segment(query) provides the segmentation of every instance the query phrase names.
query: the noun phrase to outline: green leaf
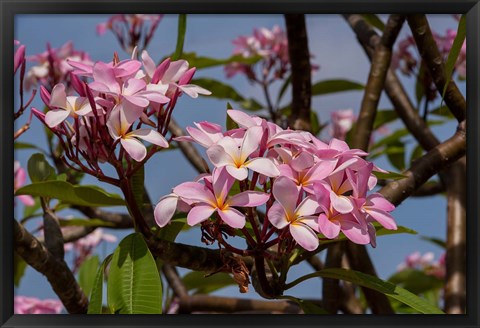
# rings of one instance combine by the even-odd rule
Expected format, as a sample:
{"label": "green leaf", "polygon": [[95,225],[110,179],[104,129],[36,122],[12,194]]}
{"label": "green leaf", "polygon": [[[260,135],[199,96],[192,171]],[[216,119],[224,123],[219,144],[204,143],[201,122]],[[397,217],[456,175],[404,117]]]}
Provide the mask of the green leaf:
{"label": "green leaf", "polygon": [[313,110],[310,110],[310,116],[311,128],[313,135],[317,135],[321,130],[321,127],[317,113]]}
{"label": "green leaf", "polygon": [[390,123],[398,118],[398,116],[395,110],[381,110],[377,111],[374,123],[374,130],[375,130],[386,124]]}
{"label": "green leaf", "polygon": [[40,153],[36,153],[29,158],[27,166],[28,170],[29,176],[32,182],[37,182],[56,179],[56,175],[55,170],[46,160],[44,155]]}
{"label": "green leaf", "polygon": [[385,24],[377,15],[373,14],[362,14],[361,16],[371,25],[379,30],[383,32],[383,31],[385,28]]}
{"label": "green leaf", "polygon": [[449,110],[447,106],[440,106],[430,111],[429,113],[435,115],[443,117],[450,119],[455,119],[455,118],[451,111]]}
{"label": "green leaf", "polygon": [[16,191],[16,195],[28,195],[53,198],[66,203],[74,205],[98,207],[103,206],[120,206],[125,205],[125,201],[117,195],[108,193],[95,186],[76,186],[64,181],[51,180],[53,181],[47,181],[39,182],[24,186]]}
{"label": "green leaf", "polygon": [[110,255],[105,258],[97,272],[94,280],[92,286],[89,302],[87,314],[103,314],[103,309],[102,307],[103,303],[103,288],[104,276],[105,270],[112,258],[112,255]]}
{"label": "green leaf", "polygon": [[14,149],[16,150],[29,149],[33,149],[41,151],[43,153],[45,153],[45,151],[39,147],[35,145],[30,143],[20,142],[19,141],[15,141],[14,144]]}
{"label": "green leaf", "polygon": [[[236,129],[240,127],[238,125],[227,113],[226,118],[226,129],[229,130]],[[228,102],[227,103],[227,110],[229,109],[233,109],[232,105]]]}
{"label": "green leaf", "polygon": [[30,206],[26,206],[24,207],[23,216],[24,218],[27,217],[33,216],[37,214],[39,215],[43,215],[43,212],[39,211],[41,208],[41,203],[39,198],[34,198],[34,205]]}
{"label": "green leaf", "polygon": [[228,58],[222,59],[217,59],[208,57],[198,56],[194,51],[189,53],[183,53],[182,58],[188,61],[190,67],[196,67],[197,70],[207,68],[223,65],[229,64],[235,62],[250,65],[254,64],[263,58],[262,56],[244,57],[241,55],[234,55]]}
{"label": "green leaf", "polygon": [[14,285],[19,288],[20,282],[24,274],[27,267],[27,263],[25,262],[21,256],[19,256],[14,250]]}
{"label": "green leaf", "polygon": [[185,213],[179,215],[183,215],[183,217],[173,217],[169,224],[164,227],[159,229],[159,231],[157,235],[159,239],[164,240],[171,242],[174,242],[176,238],[178,235],[186,225],[186,218],[184,217]]}
{"label": "green leaf", "polygon": [[210,97],[221,99],[229,99],[234,101],[238,103],[241,108],[252,111],[256,111],[266,108],[253,99],[247,99],[242,96],[232,87],[219,81],[212,79],[202,78],[192,80],[192,83],[203,87],[207,89],[213,93]]}
{"label": "green leaf", "polygon": [[343,280],[348,281],[359,286],[365,287],[377,291],[397,300],[422,313],[427,314],[445,314],[440,309],[432,305],[427,301],[419,297],[405,289],[398,286],[390,282],[385,281],[373,276],[357,271],[340,268],[328,268],[302,277],[291,283],[289,287],[291,287],[307,279],[318,277]]}
{"label": "green leaf", "polygon": [[406,289],[415,294],[420,294],[428,291],[434,289],[438,289],[443,287],[443,281],[433,276],[427,274],[422,271],[408,268],[396,273],[389,278],[389,281]]}
{"label": "green leaf", "polygon": [[291,75],[289,75],[285,80],[278,94],[277,99],[277,108],[280,103],[288,87],[290,86],[291,82]]}
{"label": "green leaf", "polygon": [[162,285],[155,261],[146,244],[142,235],[137,232],[128,236],[122,240],[113,255],[107,285],[107,292],[108,306],[113,314],[162,314]]}
{"label": "green leaf", "polygon": [[387,145],[398,141],[403,137],[408,135],[409,131],[406,129],[400,129],[396,131],[387,136],[380,140],[371,147],[371,151],[385,145]]}
{"label": "green leaf", "polygon": [[389,171],[388,173],[374,171],[372,172],[378,179],[387,180],[397,180],[402,179],[407,177],[408,176],[398,173]]}
{"label": "green leaf", "polygon": [[212,292],[223,288],[232,285],[237,285],[233,279],[229,274],[220,272],[206,277],[204,272],[196,271],[192,271],[185,275],[182,280],[187,290],[192,291],[196,294],[208,294]]}
{"label": "green leaf", "polygon": [[70,219],[60,219],[59,222],[61,227],[72,226],[76,226],[95,227],[113,227],[116,225],[112,222],[110,222],[95,218],[89,219],[77,218],[74,218]]}
{"label": "green leaf", "polygon": [[291,296],[287,295],[283,295],[283,296],[278,297],[282,299],[287,299],[292,301],[298,304],[301,308],[305,314],[329,314],[326,310],[317,305],[312,302],[307,301]]}
{"label": "green leaf", "polygon": [[312,87],[312,96],[317,96],[347,91],[353,91],[364,90],[364,85],[354,81],[339,79],[335,79],[331,80],[326,80],[315,83]]}
{"label": "green leaf", "polygon": [[431,237],[421,236],[421,239],[427,241],[428,241],[442,248],[446,249],[447,246],[445,241],[441,239],[433,237]]}
{"label": "green leaf", "polygon": [[172,60],[178,60],[182,56],[185,38],[187,21],[187,15],[185,14],[179,14],[178,23],[178,30],[176,47],[174,55],[172,56]]}
{"label": "green leaf", "polygon": [[100,263],[99,257],[96,255],[88,258],[83,262],[79,269],[79,276],[78,281],[80,286],[83,290],[86,295],[90,295],[95,282],[96,274],[98,267]]}
{"label": "green leaf", "polygon": [[424,151],[422,146],[418,145],[417,145],[412,152],[410,160],[410,164],[411,163],[416,160],[422,156],[423,156]]}
{"label": "green leaf", "polygon": [[445,95],[447,87],[451,80],[454,68],[466,37],[466,16],[467,15],[463,14],[460,19],[458,27],[456,36],[453,43],[445,65],[445,78],[446,82],[442,94],[442,102]]}
{"label": "green leaf", "polygon": [[390,162],[397,170],[402,171],[405,169],[405,145],[404,143],[400,141],[395,141],[397,142],[390,143],[385,151]]}

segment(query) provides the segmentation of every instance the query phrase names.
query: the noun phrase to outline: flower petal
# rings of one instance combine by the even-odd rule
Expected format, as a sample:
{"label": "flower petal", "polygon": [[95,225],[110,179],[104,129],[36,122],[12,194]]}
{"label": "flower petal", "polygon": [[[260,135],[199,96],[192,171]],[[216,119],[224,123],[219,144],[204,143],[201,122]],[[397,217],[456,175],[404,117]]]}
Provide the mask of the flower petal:
{"label": "flower petal", "polygon": [[270,195],[262,192],[250,191],[245,191],[231,197],[227,200],[228,206],[254,207],[262,205],[266,203],[270,197]]}
{"label": "flower petal", "polygon": [[263,133],[263,128],[259,126],[253,126],[247,130],[244,136],[243,141],[241,147],[241,152],[240,159],[242,163],[245,162],[248,157],[259,147],[260,143]]}
{"label": "flower petal", "polygon": [[328,239],[332,239],[336,238],[339,234],[341,228],[340,223],[336,220],[329,220],[329,218],[324,214],[320,214],[318,221],[319,225],[319,229],[322,234]]}
{"label": "flower petal", "polygon": [[169,223],[173,216],[177,208],[179,198],[176,194],[172,193],[161,198],[159,203],[155,206],[154,215],[156,223],[161,227],[163,227]]}
{"label": "flower petal", "polygon": [[146,148],[143,144],[143,143],[136,139],[131,137],[125,137],[120,140],[122,146],[125,150],[131,157],[133,159],[138,162],[142,161],[146,156],[147,152]]}
{"label": "flower petal", "polygon": [[294,223],[290,225],[290,232],[292,236],[300,246],[309,251],[315,251],[319,245],[319,241],[318,237],[314,231],[308,226],[304,224],[300,223]]}
{"label": "flower petal", "polygon": [[268,219],[272,225],[276,227],[277,229],[281,229],[289,225],[289,222],[284,209],[278,202],[275,202],[270,208],[268,212]]}
{"label": "flower petal", "polygon": [[154,130],[150,129],[139,129],[129,133],[128,136],[134,136],[142,139],[151,143],[159,146],[164,148],[168,148],[170,146],[169,145],[166,139],[158,132]]}
{"label": "flower petal", "polygon": [[349,213],[354,209],[353,205],[349,198],[345,196],[339,196],[333,192],[331,192],[330,195],[330,199],[332,207],[342,214]]}
{"label": "flower petal", "polygon": [[214,145],[210,147],[209,147],[206,152],[209,159],[212,163],[213,165],[217,167],[221,167],[227,165],[233,165],[234,161],[231,156],[227,153],[223,147],[219,145]]}
{"label": "flower petal", "polygon": [[179,85],[179,89],[186,94],[192,98],[197,98],[199,94],[200,95],[211,95],[212,93],[208,90],[196,85],[192,84],[186,84],[184,85]]}
{"label": "flower petal", "polygon": [[269,177],[276,177],[280,175],[280,171],[279,170],[272,160],[268,158],[254,158],[245,163],[244,164],[243,166],[247,167],[252,170],[259,173]]}
{"label": "flower petal", "polygon": [[55,109],[47,112],[45,116],[45,123],[51,128],[55,127],[67,119],[70,114],[71,113],[67,110],[61,109]]}
{"label": "flower petal", "polygon": [[232,186],[235,181],[229,174],[224,167],[220,168],[214,168],[212,175],[212,183],[215,197],[217,200],[217,202],[223,204]]}
{"label": "flower petal", "polygon": [[273,194],[275,198],[281,205],[284,208],[287,215],[292,216],[294,215],[299,194],[299,191],[296,184],[291,180],[289,178],[280,176],[280,177],[276,179],[273,185]]}
{"label": "flower petal", "polygon": [[211,190],[210,190],[204,185],[197,182],[186,182],[179,185],[173,189],[173,192],[182,198],[188,200],[206,203],[213,205],[216,205],[216,200]]}
{"label": "flower petal", "polygon": [[193,226],[208,219],[213,213],[213,212],[217,209],[207,204],[198,204],[191,209],[187,216],[187,223],[191,226]]}
{"label": "flower petal", "polygon": [[238,180],[241,181],[245,180],[248,176],[248,172],[247,168],[243,167],[238,168],[235,166],[231,165],[227,165],[226,168],[227,172],[233,177]]}
{"label": "flower petal", "polygon": [[342,231],[348,239],[355,243],[363,245],[371,243],[370,242],[370,234],[369,234],[367,229],[364,228],[359,224],[350,220],[342,220],[340,224],[341,224],[341,229]]}
{"label": "flower petal", "polygon": [[397,226],[394,219],[390,214],[383,210],[375,208],[369,207],[367,210],[365,207],[365,209],[369,215],[387,229],[390,230],[396,230]]}
{"label": "flower petal", "polygon": [[66,94],[65,87],[64,85],[60,83],[61,84],[56,84],[53,88],[51,94],[49,106],[52,107],[66,109],[67,103],[67,98]]}
{"label": "flower petal", "polygon": [[246,216],[239,211],[233,208],[229,208],[225,210],[218,210],[218,212],[222,220],[231,227],[234,228],[238,228],[240,229],[244,227],[246,222],[245,217]]}
{"label": "flower petal", "polygon": [[309,216],[319,212],[320,208],[318,203],[314,196],[308,196],[299,204],[295,211],[296,218],[297,217]]}
{"label": "flower petal", "polygon": [[243,127],[248,128],[256,125],[256,123],[251,116],[239,110],[227,110],[227,113],[233,121],[237,123],[240,127]]}
{"label": "flower petal", "polygon": [[374,207],[377,209],[389,212],[393,211],[396,207],[386,199],[385,200],[384,196],[378,193],[374,193],[374,194],[369,195],[366,200],[366,207]]}

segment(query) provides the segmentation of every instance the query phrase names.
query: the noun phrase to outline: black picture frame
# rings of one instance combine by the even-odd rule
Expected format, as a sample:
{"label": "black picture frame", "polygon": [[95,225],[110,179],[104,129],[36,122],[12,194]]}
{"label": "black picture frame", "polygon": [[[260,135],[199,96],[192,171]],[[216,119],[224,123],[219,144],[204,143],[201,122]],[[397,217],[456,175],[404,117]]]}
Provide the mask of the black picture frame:
{"label": "black picture frame", "polygon": [[[480,300],[479,275],[479,249],[478,201],[479,189],[478,158],[480,153],[479,122],[479,69],[478,62],[480,31],[480,5],[477,0],[407,0],[401,1],[379,0],[362,1],[350,0],[323,1],[319,0],[252,0],[239,2],[223,0],[202,1],[198,0],[121,1],[103,0],[70,1],[66,0],[0,0],[2,34],[0,52],[2,63],[0,67],[1,83],[0,94],[1,104],[0,119],[1,123],[0,148],[0,198],[1,220],[0,252],[1,256],[0,275],[1,300],[0,305],[0,327],[131,327],[242,326],[255,327],[276,326],[321,327],[334,326],[386,326],[397,327],[410,326],[479,327]],[[157,316],[142,315],[132,316],[63,315],[13,315],[13,174],[13,110],[13,64],[14,15],[19,14],[111,14],[124,12],[137,13],[239,14],[325,13],[427,13],[431,14],[452,13],[467,13],[467,100],[467,143],[467,169],[468,181],[467,216],[469,225],[467,231],[467,315],[434,315],[416,316],[412,315],[378,316],[285,315],[281,316],[261,315],[232,316],[228,315],[209,315],[193,316],[189,315]]]}

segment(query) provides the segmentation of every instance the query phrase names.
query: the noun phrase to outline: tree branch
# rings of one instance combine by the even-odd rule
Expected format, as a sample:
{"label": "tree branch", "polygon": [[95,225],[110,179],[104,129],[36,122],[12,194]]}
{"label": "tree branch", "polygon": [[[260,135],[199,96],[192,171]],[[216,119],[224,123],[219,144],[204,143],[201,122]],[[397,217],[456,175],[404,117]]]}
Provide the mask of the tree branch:
{"label": "tree branch", "polygon": [[465,206],[466,202],[466,188],[465,184],[466,178],[466,173],[465,156],[461,160],[452,165],[448,171],[447,199],[448,205],[447,211],[448,215],[447,224],[447,241],[446,264],[445,303],[444,309],[446,313],[453,314],[465,314],[466,306],[466,210]]}
{"label": "tree branch", "polygon": [[180,299],[179,313],[191,313],[196,311],[215,312],[229,313],[249,311],[254,311],[297,314],[301,313],[301,310],[299,306],[289,301],[268,301],[247,299],[231,298],[206,295],[193,295],[187,298]]}
{"label": "tree branch", "polygon": [[[341,291],[340,290],[340,281],[336,279],[323,278],[322,298],[324,303],[324,307],[327,312],[331,314],[336,314],[339,308],[341,299],[340,298]],[[329,246],[328,250],[325,264],[325,268],[337,268],[341,267],[342,263],[342,257],[344,252],[345,243],[335,243]]]}
{"label": "tree branch", "polygon": [[74,314],[86,314],[88,306],[88,299],[78,284],[73,274],[63,259],[57,258],[47,250],[47,248],[26,230],[14,218],[14,241],[15,251],[31,266],[36,270],[46,276],[53,289],[60,299],[69,313]]}
{"label": "tree branch", "polygon": [[[421,56],[428,69],[430,74],[437,89],[441,96],[447,82],[447,78],[445,74],[445,65],[442,56],[439,51],[426,17],[424,14],[415,14],[406,16],[410,27]],[[459,90],[455,82],[451,79],[449,79],[444,98],[445,103],[456,118],[460,122],[466,119],[466,103],[465,99]]]}
{"label": "tree branch", "polygon": [[311,107],[311,75],[310,54],[308,44],[308,39],[304,14],[285,14],[288,43],[289,55],[291,67],[292,95],[292,114],[289,118],[290,123],[293,128],[311,131],[310,113]]}
{"label": "tree branch", "polygon": [[394,205],[398,205],[416,191],[422,185],[435,174],[447,167],[465,155],[466,149],[466,121],[460,123],[454,136],[432,149],[426,154],[414,162],[410,169],[402,173],[408,177],[391,182],[378,191]]}
{"label": "tree branch", "polygon": [[376,46],[372,58],[372,63],[367,83],[361,105],[360,113],[356,125],[355,136],[352,147],[360,149],[367,150],[369,145],[373,128],[378,104],[384,87],[387,74],[390,65],[392,54],[392,47],[399,33],[405,19],[404,15],[397,15],[395,14],[390,16],[387,23],[383,34]]}

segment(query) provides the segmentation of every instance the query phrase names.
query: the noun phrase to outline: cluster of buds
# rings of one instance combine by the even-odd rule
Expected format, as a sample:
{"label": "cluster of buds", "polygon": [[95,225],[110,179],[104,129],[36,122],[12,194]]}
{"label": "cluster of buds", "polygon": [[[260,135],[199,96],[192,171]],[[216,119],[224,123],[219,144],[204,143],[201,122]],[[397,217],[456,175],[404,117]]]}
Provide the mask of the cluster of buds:
{"label": "cluster of buds", "polygon": [[[413,51],[415,49],[415,41],[413,36],[407,36],[406,38],[400,41],[397,48],[392,57],[392,69],[399,69],[404,75],[409,76],[413,74],[420,74],[420,70],[419,65],[420,61]],[[446,61],[453,45],[453,43],[458,32],[449,28],[443,36],[433,32],[433,35],[443,60]],[[454,68],[460,81],[466,79],[466,40],[463,44],[456,62]],[[437,97],[437,92],[434,85],[432,79],[429,74],[423,74],[422,78],[422,82],[425,88],[427,97],[430,101]]]}
{"label": "cluster of buds", "polygon": [[[93,252],[103,241],[113,243],[117,241],[117,238],[113,235],[104,232],[102,228],[96,228],[93,232],[89,234],[85,237],[78,240],[72,243],[65,244],[63,249],[67,252],[72,251],[74,255],[74,263],[73,272],[77,272],[80,267],[85,260],[92,255]],[[61,230],[69,229],[66,227]]]}
{"label": "cluster of buds", "polygon": [[[120,61],[115,53],[113,62],[99,62],[88,64],[83,62],[67,61],[74,69],[71,73],[71,82],[76,95],[69,95],[64,83],[55,84],[51,93],[42,86],[40,95],[48,110],[44,113],[34,108],[33,112],[57,137],[70,163],[63,157],[64,162],[70,167],[97,177],[101,180],[115,184],[113,180],[105,176],[99,163],[109,163],[118,170],[123,170],[123,161],[129,164],[122,176],[129,177],[154,154],[161,149],[169,146],[165,138],[172,113],[178,98],[184,93],[194,98],[201,94],[207,95],[211,92],[190,83],[196,68],[188,68],[188,62],[183,60],[173,61],[167,59],[157,66],[145,50],[142,54],[142,61],[136,60],[135,50],[131,59]],[[154,145],[148,150],[141,139]],[[88,83],[80,79],[86,78]]]}
{"label": "cluster of buds", "polygon": [[96,29],[99,36],[103,35],[110,29],[117,39],[119,43],[126,52],[131,53],[134,48],[141,45],[142,49],[146,49],[152,38],[163,16],[158,14],[118,14],[110,17],[106,22],[98,24]]}
{"label": "cluster of buds", "polygon": [[41,300],[37,298],[33,297],[21,296],[15,296],[14,301],[14,313],[17,314],[60,314],[63,308],[62,302],[58,300],[52,299],[47,299]]}
{"label": "cluster of buds", "polygon": [[[235,46],[233,51],[233,55],[239,55],[245,58],[262,57],[257,63],[252,65],[238,62],[231,63],[225,66],[225,71],[228,78],[230,78],[237,74],[243,74],[251,81],[264,85],[268,85],[277,80],[284,79],[290,68],[288,48],[288,40],[285,31],[276,25],[270,30],[263,27],[258,29],[254,29],[253,35],[245,36],[240,36],[232,41]],[[312,70],[318,70],[318,66],[312,64]]]}
{"label": "cluster of buds", "polygon": [[414,252],[406,257],[404,262],[397,266],[397,271],[402,271],[406,269],[413,269],[425,272],[425,274],[433,276],[441,280],[445,279],[446,269],[446,253],[442,254],[437,261],[434,261],[434,255],[432,252],[428,252],[422,255],[420,252]]}
{"label": "cluster of buds", "polygon": [[47,50],[42,53],[26,57],[28,61],[36,64],[30,68],[25,79],[25,88],[28,90],[37,85],[42,85],[51,91],[55,85],[59,83],[64,83],[69,91],[71,90],[70,72],[74,69],[69,65],[69,61],[73,61],[80,62],[86,65],[92,65],[93,63],[87,53],[83,51],[75,50],[72,42],[70,41],[58,48],[53,48],[47,43]]}
{"label": "cluster of buds", "polygon": [[[279,243],[279,254],[290,252],[296,244],[307,250],[315,250],[319,245],[319,238],[336,239],[340,232],[355,243],[376,245],[376,231],[373,223],[377,222],[387,229],[397,229],[396,223],[390,213],[395,207],[379,193],[369,193],[378,182],[372,171],[385,172],[363,158],[367,153],[357,149],[350,149],[344,141],[333,139],[327,145],[310,133],[297,130],[284,130],[280,127],[259,117],[251,116],[237,110],[228,110],[228,115],[240,127],[224,132],[219,125],[208,122],[196,123],[196,128],[187,128],[189,136],[177,138],[178,141],[194,142],[206,148],[206,154],[213,167],[211,174],[202,174],[192,182],[185,182],[174,188],[172,193],[161,198],[155,209],[155,220],[161,228],[170,222],[176,211],[187,212],[187,221],[190,226],[201,224],[205,240],[212,242],[216,240],[220,245],[244,255],[250,250],[236,250],[224,240],[224,236],[243,234],[252,250],[257,246],[264,250]],[[259,223],[256,207],[265,206],[265,219]],[[247,221],[253,230],[247,230]],[[270,239],[276,233],[278,237]]]}

